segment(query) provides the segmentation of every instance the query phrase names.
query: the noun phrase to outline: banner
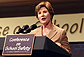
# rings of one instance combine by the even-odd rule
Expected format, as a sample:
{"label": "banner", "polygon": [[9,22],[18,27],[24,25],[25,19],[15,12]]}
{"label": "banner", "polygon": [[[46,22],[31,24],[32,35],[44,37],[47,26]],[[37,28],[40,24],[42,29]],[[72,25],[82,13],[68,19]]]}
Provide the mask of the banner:
{"label": "banner", "polygon": [[[84,41],[84,34],[83,36],[84,32],[84,13],[78,13],[74,14],[66,14],[54,15],[53,20],[52,20],[54,24],[60,27],[61,28],[65,29],[67,32],[67,34],[69,42],[77,42]],[[15,34],[17,32],[18,28],[22,27],[23,25],[27,25],[31,26],[31,25],[36,23],[37,21],[38,23],[38,19],[34,16],[26,16],[22,17],[16,17],[4,18],[0,18],[0,37],[4,37],[8,34]]]}

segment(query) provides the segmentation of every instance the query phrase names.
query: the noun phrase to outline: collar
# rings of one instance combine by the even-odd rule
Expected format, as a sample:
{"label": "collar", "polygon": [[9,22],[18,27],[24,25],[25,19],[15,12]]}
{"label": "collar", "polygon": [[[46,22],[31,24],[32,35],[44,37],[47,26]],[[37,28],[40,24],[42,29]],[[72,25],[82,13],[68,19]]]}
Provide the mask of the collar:
{"label": "collar", "polygon": [[52,39],[55,34],[57,34],[57,26],[53,24],[47,36],[49,39]]}

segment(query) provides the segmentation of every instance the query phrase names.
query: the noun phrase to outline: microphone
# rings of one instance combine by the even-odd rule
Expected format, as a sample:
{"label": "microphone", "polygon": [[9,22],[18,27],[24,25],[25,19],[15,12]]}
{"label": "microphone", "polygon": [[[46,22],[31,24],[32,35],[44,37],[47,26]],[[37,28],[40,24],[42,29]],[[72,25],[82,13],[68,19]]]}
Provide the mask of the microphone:
{"label": "microphone", "polygon": [[31,27],[26,29],[26,33],[30,33],[32,29],[33,30],[37,28],[37,26],[38,25],[34,24],[30,26]]}
{"label": "microphone", "polygon": [[18,30],[19,31],[15,33],[17,34],[22,33],[27,34],[25,33],[30,33],[31,31],[32,30],[33,30],[41,26],[42,25],[37,26],[37,24],[40,24],[40,21],[37,21],[37,22],[29,27],[28,25],[24,25],[23,27]]}
{"label": "microphone", "polygon": [[16,34],[23,33],[24,33],[24,29],[25,30],[30,27],[28,25],[24,25],[23,27],[18,29],[18,33],[17,31]]}
{"label": "microphone", "polygon": [[25,25],[21,28],[24,30],[25,30],[30,27],[27,25]]}
{"label": "microphone", "polygon": [[16,31],[16,34],[23,33],[23,29],[19,28],[18,31],[17,33]]}
{"label": "microphone", "polygon": [[33,30],[37,28],[37,26],[38,25],[34,24],[30,26],[30,29]]}

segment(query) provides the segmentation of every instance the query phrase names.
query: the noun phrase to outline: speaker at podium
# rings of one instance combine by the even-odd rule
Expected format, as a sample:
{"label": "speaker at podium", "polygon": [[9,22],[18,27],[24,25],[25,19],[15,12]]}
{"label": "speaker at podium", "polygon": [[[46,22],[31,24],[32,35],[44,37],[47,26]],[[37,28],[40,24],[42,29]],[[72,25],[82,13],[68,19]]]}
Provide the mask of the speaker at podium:
{"label": "speaker at podium", "polygon": [[[60,47],[48,38],[45,36],[35,36],[34,44],[32,54],[31,56],[26,56],[29,57],[71,57],[71,55],[66,51]],[[7,56],[2,56],[1,53],[3,50],[3,46],[5,38],[0,38],[0,44],[1,42],[0,49],[0,56],[5,57],[9,57]],[[19,57],[23,57],[25,56],[21,56]],[[13,57],[15,57],[14,55]],[[10,55],[10,57],[11,57],[11,56]]]}

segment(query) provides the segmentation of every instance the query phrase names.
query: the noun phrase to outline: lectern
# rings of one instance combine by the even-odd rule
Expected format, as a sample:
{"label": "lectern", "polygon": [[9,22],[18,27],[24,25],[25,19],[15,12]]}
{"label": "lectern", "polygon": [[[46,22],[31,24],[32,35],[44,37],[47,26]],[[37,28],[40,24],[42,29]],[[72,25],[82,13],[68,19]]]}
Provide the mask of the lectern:
{"label": "lectern", "polygon": [[45,36],[36,36],[35,40],[34,47],[33,51],[32,56],[43,57],[71,57],[71,55],[63,49],[61,48],[48,38]]}
{"label": "lectern", "polygon": [[[48,38],[46,36],[35,36],[35,41],[34,41],[33,52],[32,52],[32,55],[30,56],[29,57],[71,57],[71,55],[63,49],[57,45],[52,41]],[[0,47],[1,50],[3,50],[2,46],[3,47],[3,41],[4,41],[4,38],[2,38],[0,39],[1,45]],[[20,57],[22,57],[21,55]],[[2,51],[1,51],[2,52]],[[24,56],[23,56],[24,57]],[[28,57],[28,56],[27,57]]]}

